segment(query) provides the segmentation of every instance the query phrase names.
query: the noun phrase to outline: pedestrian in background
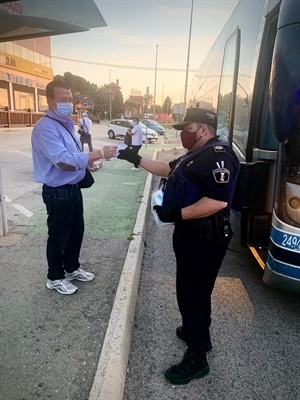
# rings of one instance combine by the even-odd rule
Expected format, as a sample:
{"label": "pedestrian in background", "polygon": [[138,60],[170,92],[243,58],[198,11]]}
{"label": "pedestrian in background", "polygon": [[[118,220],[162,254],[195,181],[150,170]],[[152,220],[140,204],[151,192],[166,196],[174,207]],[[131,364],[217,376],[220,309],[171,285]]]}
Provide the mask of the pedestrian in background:
{"label": "pedestrian in background", "polygon": [[85,133],[80,134],[80,139],[82,147],[82,151],[84,151],[84,144],[87,143],[90,152],[93,151],[92,140],[92,121],[88,116],[86,112],[84,112],[78,124],[78,127]]}
{"label": "pedestrian in background", "polygon": [[166,379],[173,384],[185,384],[196,378],[206,375],[209,371],[206,353],[213,349],[210,335],[211,313],[211,296],[218,273],[232,236],[232,232],[229,219],[230,209],[239,170],[239,162],[234,152],[228,144],[219,140],[216,135],[217,117],[215,113],[209,110],[200,108],[191,108],[186,111],[185,120],[172,125],[175,129],[182,130],[181,135],[182,146],[189,151],[180,158],[168,163],[163,161],[147,159],[136,154],[128,148],[119,152],[118,158],[127,160],[135,165],[139,165],[151,173],[168,178],[164,189],[163,204],[153,206],[162,222],[174,223],[173,240],[173,247],[176,259],[176,288],[177,300],[183,324],[176,329],[177,336],[187,344],[187,349],[181,362],[167,369],[165,373]]}
{"label": "pedestrian in background", "polygon": [[[140,149],[141,149],[143,141],[143,132],[141,127],[139,123],[139,118],[135,117],[137,118],[133,118],[133,122],[131,123],[135,126],[133,128],[128,130],[128,134],[131,135],[131,149],[137,154],[138,154]],[[138,171],[139,171],[139,163],[135,163],[131,170]]]}
{"label": "pedestrian in background", "polygon": [[42,195],[47,211],[48,238],[46,251],[48,266],[48,270],[46,288],[56,290],[61,294],[69,295],[75,293],[78,288],[69,281],[76,280],[88,282],[94,279],[94,274],[81,269],[79,259],[84,230],[83,200],[79,182],[84,178],[87,168],[94,171],[93,162],[101,158],[110,158],[116,156],[116,146],[106,146],[102,149],[86,153],[81,151],[80,142],[76,136],[73,122],[71,116],[73,109],[73,98],[69,86],[62,80],[54,80],[46,85],[46,95],[49,109],[43,117],[38,120],[33,129],[31,138],[34,176],[35,181],[42,183]]}

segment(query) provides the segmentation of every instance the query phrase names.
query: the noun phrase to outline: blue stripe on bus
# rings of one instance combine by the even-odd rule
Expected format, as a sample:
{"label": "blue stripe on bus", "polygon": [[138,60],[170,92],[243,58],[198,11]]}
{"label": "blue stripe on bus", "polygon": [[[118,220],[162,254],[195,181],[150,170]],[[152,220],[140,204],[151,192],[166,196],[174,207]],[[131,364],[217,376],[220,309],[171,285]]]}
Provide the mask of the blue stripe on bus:
{"label": "blue stripe on bus", "polygon": [[273,258],[271,254],[269,253],[268,252],[267,263],[268,265],[271,270],[281,275],[283,275],[287,277],[300,280],[300,267],[299,267],[288,265]]}
{"label": "blue stripe on bus", "polygon": [[285,231],[278,230],[277,228],[272,225],[271,234],[271,240],[277,245],[282,248],[298,253],[298,257],[300,257],[300,235],[295,234],[291,234]]}
{"label": "blue stripe on bus", "polygon": [[267,259],[267,263],[270,269],[277,273],[287,277],[300,280],[300,235],[292,234],[285,231],[282,231],[273,226],[272,225],[271,234],[271,240],[268,254]]}

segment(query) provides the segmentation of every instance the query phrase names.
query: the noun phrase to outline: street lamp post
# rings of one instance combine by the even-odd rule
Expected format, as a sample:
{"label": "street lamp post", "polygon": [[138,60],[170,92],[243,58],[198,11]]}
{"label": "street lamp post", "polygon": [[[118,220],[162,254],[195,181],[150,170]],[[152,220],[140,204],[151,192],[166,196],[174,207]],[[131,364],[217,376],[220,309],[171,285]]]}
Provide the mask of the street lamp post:
{"label": "street lamp post", "polygon": [[111,88],[111,69],[109,69],[109,82],[110,86],[109,95],[109,112],[110,120],[111,122],[111,118],[112,104]]}
{"label": "street lamp post", "polygon": [[190,51],[191,33],[192,27],[193,9],[193,0],[192,1],[191,9],[190,24],[189,34],[188,51],[187,57],[186,74],[185,84],[184,101],[184,108],[186,108],[187,89],[188,84],[188,80],[189,62]]}
{"label": "street lamp post", "polygon": [[156,88],[157,72],[157,63],[158,49],[159,45],[156,45],[156,53],[155,70],[155,74],[154,91],[154,97],[153,114],[153,118],[155,121],[155,115],[156,99]]}
{"label": "street lamp post", "polygon": [[162,88],[162,111],[163,113],[164,99],[164,83],[163,81]]}

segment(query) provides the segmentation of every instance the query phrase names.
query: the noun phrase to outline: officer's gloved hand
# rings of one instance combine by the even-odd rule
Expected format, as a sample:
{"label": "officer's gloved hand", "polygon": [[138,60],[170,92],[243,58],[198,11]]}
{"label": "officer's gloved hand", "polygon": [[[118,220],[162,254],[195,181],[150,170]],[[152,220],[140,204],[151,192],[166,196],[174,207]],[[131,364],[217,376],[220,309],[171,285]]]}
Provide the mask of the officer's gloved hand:
{"label": "officer's gloved hand", "polygon": [[119,155],[117,157],[118,159],[122,159],[126,160],[131,163],[137,165],[139,165],[142,157],[134,152],[133,150],[128,147],[126,149],[122,150],[119,151]]}
{"label": "officer's gloved hand", "polygon": [[177,222],[182,221],[182,218],[181,209],[172,209],[168,207],[155,205],[153,208],[157,213],[159,217],[159,219],[163,222]]}

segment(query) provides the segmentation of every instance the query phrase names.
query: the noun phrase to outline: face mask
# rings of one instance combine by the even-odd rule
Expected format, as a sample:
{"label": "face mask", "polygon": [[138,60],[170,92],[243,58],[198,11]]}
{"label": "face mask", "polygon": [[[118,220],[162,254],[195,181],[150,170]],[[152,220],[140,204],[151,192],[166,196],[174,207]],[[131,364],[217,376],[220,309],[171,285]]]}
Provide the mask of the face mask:
{"label": "face mask", "polygon": [[56,113],[59,117],[63,118],[70,117],[73,111],[73,104],[71,103],[56,103],[57,105]]}
{"label": "face mask", "polygon": [[138,125],[137,124],[137,122],[133,121],[132,124],[134,126]]}
{"label": "face mask", "polygon": [[197,133],[200,128],[199,129],[193,132],[183,130],[180,134],[183,147],[189,150],[191,150],[194,145],[194,144],[201,138],[197,139]]}

